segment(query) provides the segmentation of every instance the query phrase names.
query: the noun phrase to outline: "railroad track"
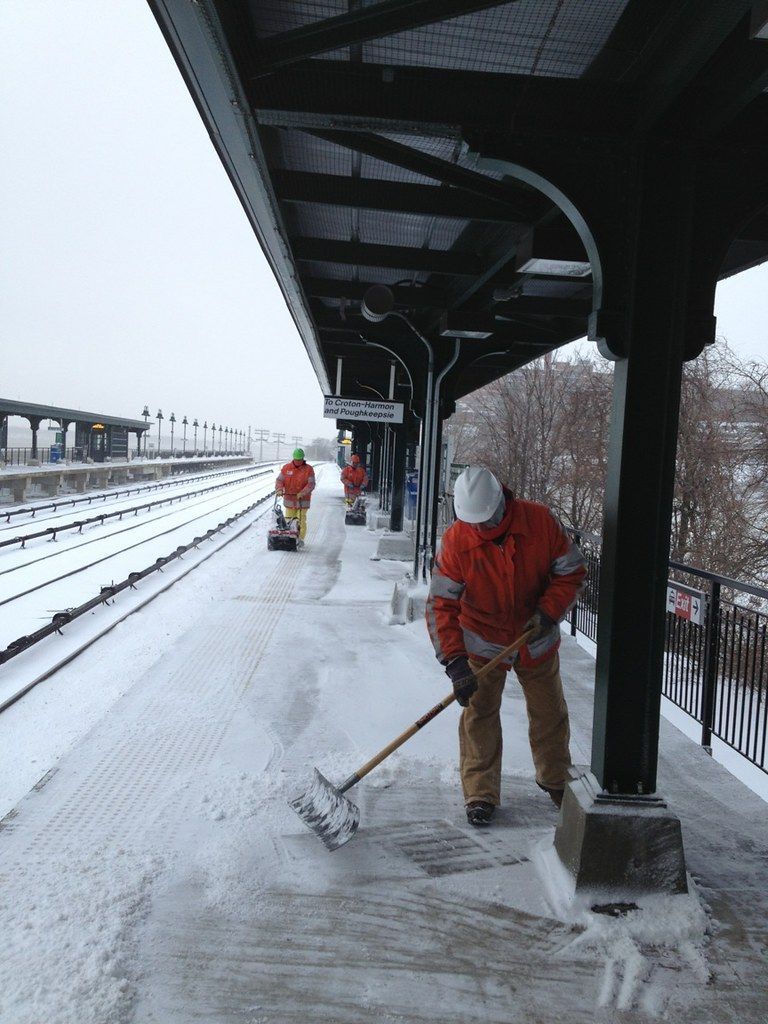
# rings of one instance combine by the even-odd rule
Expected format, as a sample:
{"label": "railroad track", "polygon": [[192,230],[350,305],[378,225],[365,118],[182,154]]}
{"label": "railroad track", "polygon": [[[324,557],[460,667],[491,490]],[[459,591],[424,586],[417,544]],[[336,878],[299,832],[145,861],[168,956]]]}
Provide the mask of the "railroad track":
{"label": "railroad track", "polygon": [[[81,534],[84,527],[98,524],[103,526],[106,521],[116,519],[119,523],[124,518],[133,514],[135,518],[139,512],[174,504],[197,496],[237,485],[270,474],[270,469],[241,475],[237,480],[230,480],[192,491],[172,495],[138,505],[98,514],[86,519],[76,519],[70,522],[45,527],[26,534],[18,534],[10,538],[0,540],[0,549],[17,546],[25,550],[27,542],[45,537],[48,541],[56,541],[59,534],[74,530]],[[0,570],[0,576],[15,569],[55,556],[55,553],[7,570]]]}
{"label": "railroad track", "polygon": [[[271,510],[268,504],[274,493],[270,488],[265,494],[251,495],[255,500],[212,527],[166,554],[149,562],[143,569],[128,573],[123,581],[99,587],[89,599],[76,607],[65,608],[55,613],[47,625],[10,643],[0,654],[0,713],[5,712],[37,685],[50,677],[120,623],[179,581],[218,551],[239,537]],[[131,599],[119,614],[113,614],[82,639],[78,638],[51,659],[43,659],[43,666],[37,665],[32,673],[16,673],[15,678],[3,680],[4,664],[21,655],[48,637],[61,632],[66,626],[100,606],[112,607],[116,596],[128,591],[136,591],[136,585],[152,574],[162,572],[167,566],[180,562],[184,555],[197,550],[208,541],[212,541],[215,546],[160,586],[153,587],[144,597]],[[241,496],[163,531],[104,557],[90,564],[105,562],[145,545],[151,546],[160,539],[188,528],[190,524],[210,517],[232,504],[243,501]],[[236,523],[246,519],[245,524],[216,544],[217,539]],[[89,566],[66,574],[63,578],[85,570]],[[49,581],[34,589],[42,589],[55,581]],[[264,505],[268,505],[260,513],[257,509]],[[25,592],[12,598],[25,597]]]}
{"label": "railroad track", "polygon": [[[230,476],[256,469],[270,470],[277,464],[268,463],[255,463],[249,467],[245,466],[199,474],[192,476],[178,475],[171,478],[149,484],[114,489],[78,496],[70,496],[42,504],[8,508],[0,510],[0,519],[5,518],[5,524],[0,526],[0,536],[17,528],[17,524],[10,521],[22,516],[37,521],[50,522],[68,516],[76,506],[84,504],[88,506],[101,502],[105,503],[109,500],[130,499],[141,493],[149,493],[173,487],[184,487],[190,484],[225,476]],[[40,517],[37,513],[56,512],[60,509],[69,509],[57,515],[47,515]]]}

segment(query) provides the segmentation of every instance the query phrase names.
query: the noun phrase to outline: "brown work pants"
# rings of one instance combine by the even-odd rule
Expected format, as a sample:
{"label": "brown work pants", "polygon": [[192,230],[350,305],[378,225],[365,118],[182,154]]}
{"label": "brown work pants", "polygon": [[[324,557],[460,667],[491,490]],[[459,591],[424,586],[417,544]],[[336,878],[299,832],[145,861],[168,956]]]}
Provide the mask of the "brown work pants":
{"label": "brown work pants", "polygon": [[[461,715],[459,722],[460,770],[465,802],[485,801],[499,806],[502,756],[501,703],[507,672],[500,666],[478,682],[478,689]],[[515,671],[524,694],[529,722],[529,739],[537,783],[548,788],[562,789],[571,763],[569,747],[570,734],[568,712],[563,692],[559,668],[558,652],[543,664],[527,669],[515,664]],[[480,663],[470,659],[470,665],[474,672],[482,667]]]}

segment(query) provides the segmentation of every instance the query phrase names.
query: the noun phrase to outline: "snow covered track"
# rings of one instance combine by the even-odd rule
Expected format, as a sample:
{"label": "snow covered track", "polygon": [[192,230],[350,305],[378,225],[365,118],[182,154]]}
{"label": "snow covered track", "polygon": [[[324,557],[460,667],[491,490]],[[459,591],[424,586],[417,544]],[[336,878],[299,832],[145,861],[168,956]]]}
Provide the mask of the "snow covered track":
{"label": "snow covered track", "polygon": [[[216,491],[223,487],[230,492],[227,496],[204,497],[172,512],[165,512],[134,526],[113,529],[108,533],[5,570],[5,575],[18,569],[26,583],[20,593],[7,593],[0,580],[0,605],[11,605],[13,614],[4,614],[2,630],[6,637],[14,625],[32,623],[41,617],[49,619],[48,624],[16,635],[0,653],[0,714],[98,639],[204,561],[229,541],[218,534],[268,500],[272,492],[272,472],[262,471],[213,486]],[[47,567],[37,565],[62,554],[66,568],[56,576],[45,575]],[[107,561],[115,574],[109,583],[98,582],[93,571]],[[34,653],[30,648],[67,628],[54,646]],[[59,610],[41,616],[39,592],[44,591],[46,602],[57,601]],[[168,567],[171,571],[164,577],[137,589],[137,585],[155,572],[163,572]],[[98,608],[100,615],[85,627],[74,621]],[[119,534],[138,530],[138,539],[120,547]],[[98,556],[84,562],[81,548],[97,544]],[[207,528],[191,537],[189,529],[195,523]],[[215,545],[206,552],[196,552],[204,540]],[[137,547],[144,553],[140,569],[136,568]],[[16,672],[5,664],[13,659],[19,659]],[[172,549],[169,545],[174,534],[182,541]],[[119,604],[115,607],[115,596],[126,591]],[[192,550],[193,555],[181,564],[182,557]],[[82,598],[73,605],[72,593]],[[116,583],[121,569],[126,577]],[[193,497],[200,493],[194,490],[186,496]],[[186,509],[196,510],[191,517]]]}
{"label": "snow covered track", "polygon": [[[179,475],[153,483],[124,487],[117,486],[107,491],[92,492],[79,496],[70,496],[59,498],[52,502],[4,508],[0,511],[0,518],[5,517],[5,526],[0,527],[0,536],[19,528],[19,523],[10,521],[22,518],[30,522],[51,521],[71,513],[76,506],[85,504],[90,508],[95,504],[134,498],[140,494],[181,487],[188,487],[189,484],[242,473],[248,470],[248,466],[239,466],[234,469],[211,471],[196,475]],[[266,467],[273,468],[273,463],[256,463],[250,468],[257,469]]]}
{"label": "snow covered track", "polygon": [[[123,695],[3,821],[0,836],[0,928],[5,944],[0,969],[0,1020],[22,1024],[309,1024],[646,1024],[655,1018],[678,1024],[764,1023],[768,993],[762,957],[768,944],[764,804],[666,723],[661,732],[661,786],[683,819],[688,862],[696,881],[692,896],[649,903],[625,919],[600,916],[570,900],[549,857],[556,811],[533,783],[522,698],[513,684],[505,697],[504,806],[488,832],[471,831],[464,819],[456,774],[456,716],[447,711],[355,788],[363,823],[354,841],[331,855],[302,827],[285,801],[309,782],[313,763],[337,783],[440,696],[446,684],[420,624],[387,626],[389,598],[401,564],[371,561],[376,535],[342,525],[344,512],[335,472],[324,472],[310,514],[306,549],[296,553],[267,553],[263,521],[178,586],[184,605],[165,596],[136,617],[108,658],[99,644],[58,675],[57,687],[41,687],[0,719],[0,783],[4,782],[3,740],[21,734],[67,686],[84,695],[123,677]],[[566,639],[563,662],[577,761],[589,752],[592,659]]]}

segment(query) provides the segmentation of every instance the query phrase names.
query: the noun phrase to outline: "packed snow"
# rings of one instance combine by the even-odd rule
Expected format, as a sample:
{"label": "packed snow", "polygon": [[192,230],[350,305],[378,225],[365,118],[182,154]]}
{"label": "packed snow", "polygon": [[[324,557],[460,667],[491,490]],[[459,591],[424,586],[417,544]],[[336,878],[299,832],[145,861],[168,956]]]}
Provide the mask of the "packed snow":
{"label": "packed snow", "polygon": [[[15,747],[0,776],[13,787],[13,759],[26,790],[31,756],[39,783],[3,820],[0,832],[2,965],[0,969],[0,1019],[18,1024],[235,1024],[358,1024],[362,1021],[527,1024],[648,1021],[765,1023],[768,1000],[764,967],[767,845],[760,801],[671,726],[662,728],[660,779],[682,820],[692,889],[684,897],[634,897],[639,909],[616,917],[593,913],[590,897],[575,895],[551,845],[558,813],[533,782],[524,706],[513,680],[504,695],[504,804],[490,830],[471,830],[464,817],[457,777],[456,707],[451,707],[349,793],[361,810],[361,829],[345,847],[330,854],[287,805],[311,783],[313,766],[338,784],[451,688],[434,657],[422,622],[390,626],[390,596],[405,564],[372,560],[378,537],[366,528],[345,527],[336,467],[324,467],[310,514],[306,549],[296,553],[266,552],[266,517],[0,716],[0,748]],[[574,761],[589,761],[593,661],[565,637],[562,668],[572,717]]]}

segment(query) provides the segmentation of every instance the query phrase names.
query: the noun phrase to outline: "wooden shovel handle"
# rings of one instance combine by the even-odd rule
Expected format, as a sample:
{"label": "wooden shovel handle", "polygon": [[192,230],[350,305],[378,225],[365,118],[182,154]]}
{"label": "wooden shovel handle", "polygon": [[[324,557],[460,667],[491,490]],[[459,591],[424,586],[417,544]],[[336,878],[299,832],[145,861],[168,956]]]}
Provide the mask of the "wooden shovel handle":
{"label": "wooden shovel handle", "polygon": [[[452,691],[436,705],[353,774],[341,788],[342,793],[359,781],[447,707],[456,700],[455,695]],[[481,679],[522,647],[530,637],[534,631],[528,630],[486,664],[475,672],[476,679]]]}

